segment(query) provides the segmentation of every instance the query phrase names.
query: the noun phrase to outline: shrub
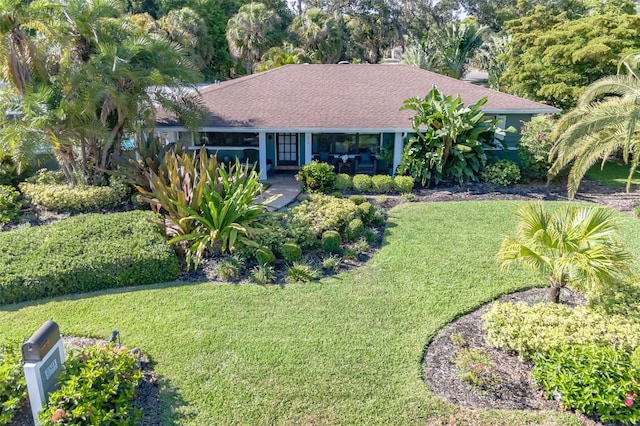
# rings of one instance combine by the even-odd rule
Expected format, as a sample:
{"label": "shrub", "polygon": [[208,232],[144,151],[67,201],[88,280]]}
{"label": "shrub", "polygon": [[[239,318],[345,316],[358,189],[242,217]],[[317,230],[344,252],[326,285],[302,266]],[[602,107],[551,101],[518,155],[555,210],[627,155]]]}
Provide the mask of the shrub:
{"label": "shrub", "polygon": [[114,205],[123,200],[119,191],[109,186],[87,186],[79,185],[74,187],[66,185],[56,184],[36,184],[24,182],[19,185],[20,190],[27,201],[32,205],[53,211],[82,212],[90,211],[103,208]]}
{"label": "shrub", "polygon": [[179,275],[178,261],[174,251],[168,246],[165,238],[150,221],[159,219],[152,212],[132,211],[123,213],[107,214],[90,214],[75,216],[49,225],[22,229],[0,233],[0,304],[9,303],[45,297],[90,291],[107,288],[148,284],[173,280]]}
{"label": "shrub", "polygon": [[415,194],[411,193],[402,193],[400,197],[401,200],[408,202],[414,202],[417,200],[417,196]]}
{"label": "shrub", "polygon": [[377,241],[378,235],[378,234],[375,229],[368,228],[364,231],[363,235],[366,240],[369,244],[373,244]]}
{"label": "shrub", "polygon": [[26,179],[26,182],[35,184],[44,185],[62,185],[68,183],[64,174],[61,170],[57,170],[39,169],[34,175]]}
{"label": "shrub", "polygon": [[503,186],[509,186],[519,182],[521,176],[519,167],[514,162],[504,159],[488,165],[481,173],[481,179],[486,182]]}
{"label": "shrub", "polygon": [[325,252],[330,253],[340,253],[341,239],[340,234],[336,231],[325,231],[322,235],[322,247]]}
{"label": "shrub", "polygon": [[302,256],[302,249],[298,244],[289,242],[282,245],[280,249],[280,253],[281,253],[284,260],[289,263],[299,260]]}
{"label": "shrub", "polygon": [[126,350],[111,344],[106,347],[96,346],[86,348],[66,361],[59,377],[60,388],[49,395],[49,400],[39,415],[39,420],[42,425],[77,424],[134,424],[141,412],[135,409],[133,402],[136,390],[143,375],[137,364],[136,356]]}
{"label": "shrub", "polygon": [[26,386],[26,382],[23,371],[21,361],[20,342],[6,342],[0,345],[0,424],[9,424],[20,405],[22,400],[27,397]]}
{"label": "shrub", "polygon": [[374,207],[374,212],[371,218],[370,222],[378,225],[382,225],[384,224],[386,220],[385,216],[383,212],[380,208],[376,207]]}
{"label": "shrub", "polygon": [[334,192],[330,194],[332,197],[341,199],[344,198],[343,194],[339,192]]}
{"label": "shrub", "polygon": [[303,191],[310,192],[327,192],[334,188],[336,180],[336,175],[333,170],[333,166],[323,162],[314,161],[301,167],[295,179],[301,182]]}
{"label": "shrub", "polygon": [[348,247],[344,249],[343,254],[343,258],[346,259],[356,259],[357,257],[357,252],[354,248],[350,247]]}
{"label": "shrub", "polygon": [[364,238],[362,238],[352,244],[352,248],[357,252],[364,253],[368,252],[370,248],[368,241]]}
{"label": "shrub", "polygon": [[619,422],[629,424],[637,424],[640,420],[640,401],[635,401],[640,393],[640,369],[632,364],[628,353],[616,348],[593,345],[569,345],[555,348],[544,356],[535,357],[534,379],[543,389],[548,398],[558,399],[563,406],[587,414],[595,414],[604,422]]}
{"label": "shrub", "polygon": [[22,207],[22,203],[19,199],[19,193],[13,186],[0,185],[0,227],[4,224],[18,220],[21,207]]}
{"label": "shrub", "polygon": [[626,352],[631,352],[640,345],[640,323],[623,317],[604,315],[585,307],[572,308],[558,304],[537,304],[530,306],[523,303],[512,304],[508,303],[494,303],[483,317],[488,336],[488,342],[499,348],[516,352],[526,360],[537,354],[544,355],[555,349],[567,346],[588,345],[614,345]]}
{"label": "shrub", "polygon": [[387,193],[393,191],[393,178],[388,175],[376,175],[372,177],[372,181],[373,191],[377,193]]}
{"label": "shrub", "polygon": [[482,393],[486,393],[487,390],[498,383],[498,378],[495,372],[495,367],[488,353],[481,349],[468,347],[462,336],[453,334],[450,339],[457,347],[455,351],[453,360],[458,370],[458,374],[461,380],[472,386],[476,386]]}
{"label": "shrub", "polygon": [[273,266],[265,264],[260,264],[251,270],[249,278],[251,282],[264,285],[268,284],[273,283],[275,277],[274,270]]}
{"label": "shrub", "polygon": [[278,252],[283,243],[287,240],[287,218],[286,214],[265,212],[255,224],[253,239],[258,246],[265,246],[270,248],[273,253]]}
{"label": "shrub", "polygon": [[640,218],[640,205],[636,205],[633,210],[634,211],[634,215],[638,218]]}
{"label": "shrub", "polygon": [[414,179],[410,176],[406,176],[396,175],[393,179],[394,188],[398,191],[403,194],[409,193],[413,190],[414,184]]}
{"label": "shrub", "polygon": [[272,265],[275,261],[275,256],[271,250],[267,247],[260,247],[256,250],[255,255],[259,265]]}
{"label": "shrub", "polygon": [[341,173],[336,176],[335,184],[334,185],[334,189],[338,190],[339,191],[344,191],[351,190],[353,186],[351,176],[347,174]]}
{"label": "shrub", "polygon": [[320,194],[311,194],[311,201],[305,201],[294,207],[290,210],[289,229],[290,234],[295,237],[297,242],[306,247],[312,246],[322,234],[324,232],[329,230],[340,231],[355,217],[357,208],[355,204],[348,200],[336,198]]}
{"label": "shrub", "polygon": [[233,257],[226,257],[219,262],[215,270],[216,275],[223,280],[236,279],[239,277],[242,267],[241,262],[237,259]]}
{"label": "shrub", "polygon": [[359,205],[363,203],[365,200],[363,196],[361,195],[354,194],[354,195],[349,196],[349,200],[355,204],[355,205]]}
{"label": "shrub", "polygon": [[345,229],[345,239],[348,241],[352,241],[361,236],[364,230],[364,225],[361,219],[357,218],[349,222],[349,223]]}
{"label": "shrub", "polygon": [[313,281],[319,278],[320,274],[318,270],[310,265],[303,263],[296,262],[287,268],[287,277],[288,281],[293,282],[308,282]]}
{"label": "shrub", "polygon": [[358,174],[353,177],[353,186],[354,190],[363,193],[371,192],[373,185],[371,176],[364,174]]}
{"label": "shrub", "polygon": [[363,202],[357,206],[357,210],[364,223],[370,223],[372,219],[375,212],[375,209],[371,203],[367,202]]}
{"label": "shrub", "polygon": [[549,154],[552,144],[550,137],[551,132],[555,123],[551,116],[543,115],[533,116],[531,121],[523,123],[521,130],[521,137],[518,146],[518,155],[523,173],[526,177],[537,180],[546,180],[548,171],[552,164],[548,160]]}
{"label": "shrub", "polygon": [[323,259],[322,263],[322,267],[333,271],[337,271],[340,267],[341,262],[339,257],[334,255],[330,255]]}

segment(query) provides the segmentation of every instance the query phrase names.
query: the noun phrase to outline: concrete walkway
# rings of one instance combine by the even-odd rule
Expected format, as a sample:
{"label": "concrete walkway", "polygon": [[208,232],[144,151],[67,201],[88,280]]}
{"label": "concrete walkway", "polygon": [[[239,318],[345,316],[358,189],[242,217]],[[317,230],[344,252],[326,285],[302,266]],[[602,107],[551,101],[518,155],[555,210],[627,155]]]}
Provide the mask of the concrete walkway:
{"label": "concrete walkway", "polygon": [[293,174],[277,174],[277,173],[267,178],[267,182],[271,185],[262,195],[258,200],[259,203],[274,195],[279,194],[279,197],[267,205],[270,211],[275,211],[284,207],[296,200],[296,198],[300,192],[300,183],[296,181]]}

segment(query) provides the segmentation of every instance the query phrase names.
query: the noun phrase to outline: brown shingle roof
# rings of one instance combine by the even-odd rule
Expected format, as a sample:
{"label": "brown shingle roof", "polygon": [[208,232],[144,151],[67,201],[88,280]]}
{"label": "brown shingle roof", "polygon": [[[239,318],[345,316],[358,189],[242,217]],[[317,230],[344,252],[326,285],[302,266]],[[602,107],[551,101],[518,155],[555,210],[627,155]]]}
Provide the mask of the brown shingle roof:
{"label": "brown shingle roof", "polygon": [[[201,91],[203,101],[209,112],[209,118],[203,127],[242,127],[260,129],[289,129],[293,130],[332,129],[411,129],[412,111],[398,111],[406,98],[418,96],[423,97],[435,84],[444,94],[455,95],[460,94],[465,104],[475,103],[484,96],[488,96],[488,101],[483,108],[488,114],[521,113],[547,113],[560,112],[555,108],[406,65],[362,65],[348,64],[326,65],[306,65],[290,65],[210,86]],[[176,121],[167,117],[159,120],[158,125],[176,125]]]}

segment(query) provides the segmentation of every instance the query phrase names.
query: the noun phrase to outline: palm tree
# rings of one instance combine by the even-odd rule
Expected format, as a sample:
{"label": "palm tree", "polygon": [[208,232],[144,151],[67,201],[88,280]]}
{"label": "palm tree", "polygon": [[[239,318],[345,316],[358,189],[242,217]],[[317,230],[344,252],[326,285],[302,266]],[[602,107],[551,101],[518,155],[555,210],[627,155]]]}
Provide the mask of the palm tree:
{"label": "palm tree", "polygon": [[334,63],[340,58],[342,47],[342,38],[340,25],[335,19],[321,9],[313,8],[308,10],[303,15],[295,17],[290,26],[290,29],[297,37],[303,48],[310,52],[313,52],[315,59],[321,63]]}
{"label": "palm tree", "polygon": [[605,77],[596,81],[587,87],[579,99],[577,107],[565,115],[557,122],[551,135],[554,145],[550,152],[550,160],[553,164],[549,171],[550,180],[572,162],[567,185],[569,198],[574,197],[585,174],[596,161],[602,160],[603,164],[611,155],[621,152],[625,163],[631,165],[625,190],[629,191],[633,174],[637,168],[640,160],[638,153],[640,138],[640,82],[637,65],[640,58],[640,53],[628,56],[623,60],[619,69],[624,67],[628,73]]}
{"label": "palm tree", "polygon": [[460,79],[463,75],[475,52],[482,44],[484,35],[488,32],[488,27],[473,25],[465,23],[450,23],[442,27],[438,27],[433,34],[429,34],[429,39],[432,43],[431,47],[436,50],[438,57],[438,71],[443,74],[455,78]]}
{"label": "palm tree", "polygon": [[271,34],[280,20],[279,16],[272,10],[268,9],[263,3],[257,3],[253,2],[244,5],[239,9],[238,13],[229,20],[227,26],[226,35],[229,45],[229,51],[234,58],[244,61],[245,68],[247,73],[251,73],[253,67],[260,59],[264,51],[268,48]]}
{"label": "palm tree", "polygon": [[515,237],[505,237],[495,258],[503,270],[516,263],[528,270],[548,275],[550,284],[549,301],[558,303],[561,289],[569,283],[578,289],[592,292],[620,281],[630,272],[633,256],[620,245],[615,238],[616,227],[615,212],[609,208],[589,206],[566,205],[559,207],[551,212],[546,211],[542,202],[523,204],[516,213],[520,220],[517,225]]}
{"label": "palm tree", "polygon": [[260,72],[286,65],[291,64],[314,63],[311,57],[304,49],[296,47],[289,43],[285,43],[280,47],[272,47],[262,56],[261,61],[254,66],[255,72]]}

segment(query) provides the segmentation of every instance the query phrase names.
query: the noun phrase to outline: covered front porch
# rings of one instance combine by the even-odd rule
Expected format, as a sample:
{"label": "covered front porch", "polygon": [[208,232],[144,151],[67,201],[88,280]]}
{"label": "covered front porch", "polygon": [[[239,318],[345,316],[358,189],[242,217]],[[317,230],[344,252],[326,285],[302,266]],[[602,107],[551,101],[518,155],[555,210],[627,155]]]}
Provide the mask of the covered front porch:
{"label": "covered front porch", "polygon": [[293,131],[289,130],[275,131],[244,129],[203,129],[196,133],[189,132],[186,128],[156,128],[156,136],[166,143],[180,143],[187,148],[195,150],[204,147],[221,162],[232,162],[237,158],[243,162],[255,163],[260,173],[261,180],[266,180],[268,173],[280,170],[296,170],[314,160],[325,162],[333,165],[337,173],[357,174],[361,173],[370,174],[388,173],[396,169],[400,162],[406,133],[399,131],[376,132],[371,130],[345,131]]}

